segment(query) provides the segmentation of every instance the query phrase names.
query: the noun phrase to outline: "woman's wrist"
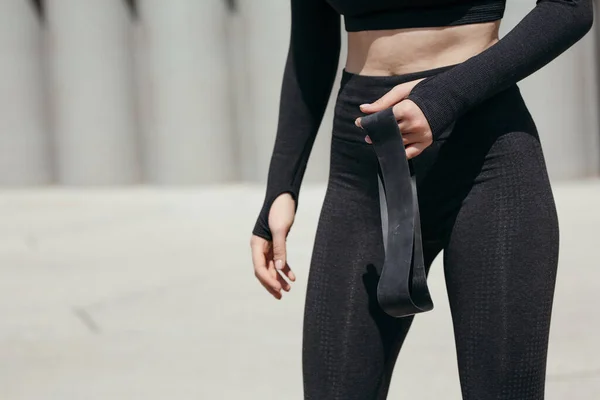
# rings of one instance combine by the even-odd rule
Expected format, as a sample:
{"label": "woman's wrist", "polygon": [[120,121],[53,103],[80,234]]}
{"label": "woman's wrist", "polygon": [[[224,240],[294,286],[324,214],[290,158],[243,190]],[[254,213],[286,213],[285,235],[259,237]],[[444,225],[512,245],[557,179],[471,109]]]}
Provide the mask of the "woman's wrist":
{"label": "woman's wrist", "polygon": [[293,215],[297,211],[298,203],[298,192],[290,189],[284,189],[286,190],[281,190],[271,195],[267,194],[264,201],[258,217],[253,228],[252,233],[253,235],[258,236],[268,241],[272,241],[273,234],[271,226],[275,224],[269,222],[271,211],[276,201],[284,200],[293,203],[291,212]]}

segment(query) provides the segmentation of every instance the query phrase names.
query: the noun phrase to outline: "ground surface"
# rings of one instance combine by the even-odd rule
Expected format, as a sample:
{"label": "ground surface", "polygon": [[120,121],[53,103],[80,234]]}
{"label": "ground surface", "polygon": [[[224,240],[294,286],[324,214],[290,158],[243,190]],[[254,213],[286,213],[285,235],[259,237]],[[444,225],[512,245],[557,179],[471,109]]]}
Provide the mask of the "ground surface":
{"label": "ground surface", "polygon": [[[236,186],[189,189],[154,189],[148,188],[93,190],[38,189],[0,192],[0,400],[104,400],[271,399],[302,400],[301,345],[302,310],[311,245],[325,187],[307,185],[303,190],[302,205],[289,244],[289,259],[299,279],[292,290],[280,303],[270,298],[253,278],[247,237],[262,199],[263,187]],[[561,260],[552,327],[548,371],[547,400],[600,399],[600,297],[600,181],[554,184],[561,224]],[[396,367],[389,399],[460,400],[451,324],[439,257],[429,278],[436,309],[417,319]]]}

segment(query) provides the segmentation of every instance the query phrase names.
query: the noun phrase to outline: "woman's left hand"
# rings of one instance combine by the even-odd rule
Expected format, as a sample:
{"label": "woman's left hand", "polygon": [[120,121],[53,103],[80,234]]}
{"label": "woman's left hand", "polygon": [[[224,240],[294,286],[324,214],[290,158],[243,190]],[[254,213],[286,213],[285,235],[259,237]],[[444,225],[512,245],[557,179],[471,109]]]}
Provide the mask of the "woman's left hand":
{"label": "woman's left hand", "polygon": [[[392,107],[405,145],[407,158],[410,159],[418,155],[427,147],[433,143],[433,136],[429,124],[425,116],[421,110],[413,101],[406,99],[414,86],[423,79],[407,82],[396,86],[383,96],[373,103],[360,105],[360,110],[367,114],[371,114]],[[372,143],[368,135],[364,138],[367,143]],[[356,125],[360,127],[360,118],[357,118]]]}

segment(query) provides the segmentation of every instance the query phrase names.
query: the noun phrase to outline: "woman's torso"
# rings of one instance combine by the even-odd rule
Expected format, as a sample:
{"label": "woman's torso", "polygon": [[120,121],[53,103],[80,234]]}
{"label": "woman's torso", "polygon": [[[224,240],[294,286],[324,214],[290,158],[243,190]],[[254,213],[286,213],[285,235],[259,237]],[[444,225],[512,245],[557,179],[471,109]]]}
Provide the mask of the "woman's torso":
{"label": "woman's torso", "polygon": [[500,21],[475,24],[437,28],[415,28],[378,31],[348,32],[348,52],[345,67],[347,71],[358,74],[378,76],[397,75],[425,70],[460,63],[484,50],[498,41],[498,30]]}
{"label": "woman's torso", "polygon": [[337,11],[344,16],[348,33],[348,52],[345,67],[347,71],[357,74],[379,76],[395,75],[425,70],[459,63],[479,53],[498,41],[498,32],[505,5],[503,0],[403,0],[325,0]]}

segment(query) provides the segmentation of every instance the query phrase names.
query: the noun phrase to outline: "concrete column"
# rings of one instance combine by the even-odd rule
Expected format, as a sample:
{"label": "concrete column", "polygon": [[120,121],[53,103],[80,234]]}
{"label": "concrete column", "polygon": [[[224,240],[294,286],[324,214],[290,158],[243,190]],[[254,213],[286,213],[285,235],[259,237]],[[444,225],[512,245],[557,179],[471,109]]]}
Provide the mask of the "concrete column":
{"label": "concrete column", "polygon": [[47,0],[46,5],[47,12],[52,113],[56,141],[57,165],[59,182],[66,184],[90,184],[94,185],[131,183],[139,180],[139,170],[137,152],[133,78],[130,29],[131,21],[129,8],[124,0]]}
{"label": "concrete column", "polygon": [[[599,162],[599,130],[597,113],[598,107],[596,77],[597,61],[595,57],[595,35],[590,34],[558,58],[519,84],[526,102],[533,116],[539,131],[550,176],[554,179],[573,179],[597,175]],[[506,16],[502,24],[502,35],[512,29],[531,9],[535,5],[515,0],[508,0]]]}
{"label": "concrete column", "polygon": [[[600,66],[597,49],[598,43],[598,38],[592,33],[583,38],[579,46],[574,50],[578,52],[580,63],[579,65],[580,69],[578,85],[583,96],[582,117],[583,122],[581,127],[585,137],[582,144],[583,148],[583,155],[585,167],[584,176],[591,176],[596,177],[600,176],[600,117],[599,112],[600,104],[598,94],[598,85],[599,81],[598,70]],[[596,25],[592,31],[597,30],[597,23]]]}
{"label": "concrete column", "polygon": [[46,183],[51,179],[51,173],[49,159],[48,136],[44,108],[42,58],[42,41],[40,19],[31,1],[18,0],[2,0],[0,4],[0,179],[0,185],[26,185]]}
{"label": "concrete column", "polygon": [[148,155],[146,150],[148,146],[149,133],[153,127],[153,116],[151,110],[151,93],[152,83],[148,61],[145,31],[138,14],[132,26],[133,60],[135,95],[135,112],[136,120],[139,132],[139,143],[138,152],[140,163],[140,168],[141,180],[148,183],[151,179],[148,175]]}
{"label": "concrete column", "polygon": [[256,161],[258,157],[257,153],[259,146],[254,133],[253,119],[254,106],[253,95],[251,90],[253,86],[251,80],[252,76],[248,67],[248,61],[249,53],[247,47],[247,20],[240,9],[239,1],[229,3],[235,5],[229,14],[227,22],[228,32],[230,69],[232,97],[235,108],[235,117],[232,130],[236,163],[238,170],[238,178],[244,181],[256,180],[257,168]]}
{"label": "concrete column", "polygon": [[[246,60],[243,71],[237,74],[243,74],[246,84],[245,89],[248,95],[242,97],[240,107],[243,111],[244,124],[239,139],[245,151],[241,154],[241,161],[244,168],[244,179],[262,182],[266,181],[268,168],[275,137],[278,117],[280,90],[290,37],[290,15],[289,2],[283,2],[267,0],[238,0],[239,10],[242,17],[243,30],[242,35],[242,44]],[[339,86],[339,72],[338,78],[311,155],[304,182],[326,182],[329,170],[329,154],[334,102]],[[340,67],[345,59],[343,54],[340,59]]]}
{"label": "concrete column", "polygon": [[[244,70],[247,95],[243,96],[239,106],[245,119],[242,130],[238,132],[244,151],[241,155],[242,165],[244,165],[244,179],[265,183],[275,138],[278,118],[280,90],[290,37],[290,2],[263,0],[238,0],[238,5],[243,24],[242,43],[245,57]],[[311,162],[318,163],[312,156]],[[307,171],[307,178],[311,171]]]}
{"label": "concrete column", "polygon": [[235,117],[235,106],[230,93],[231,84],[227,42],[227,3],[222,0],[139,0],[142,28],[140,45],[147,47],[142,51],[147,62],[145,69],[147,87],[141,89],[149,98],[143,102],[150,109],[142,114],[152,118],[144,124],[149,128],[144,132],[145,144],[144,148],[146,175],[151,182],[166,184],[189,184],[219,182],[233,179],[237,170],[232,139],[232,124]]}

